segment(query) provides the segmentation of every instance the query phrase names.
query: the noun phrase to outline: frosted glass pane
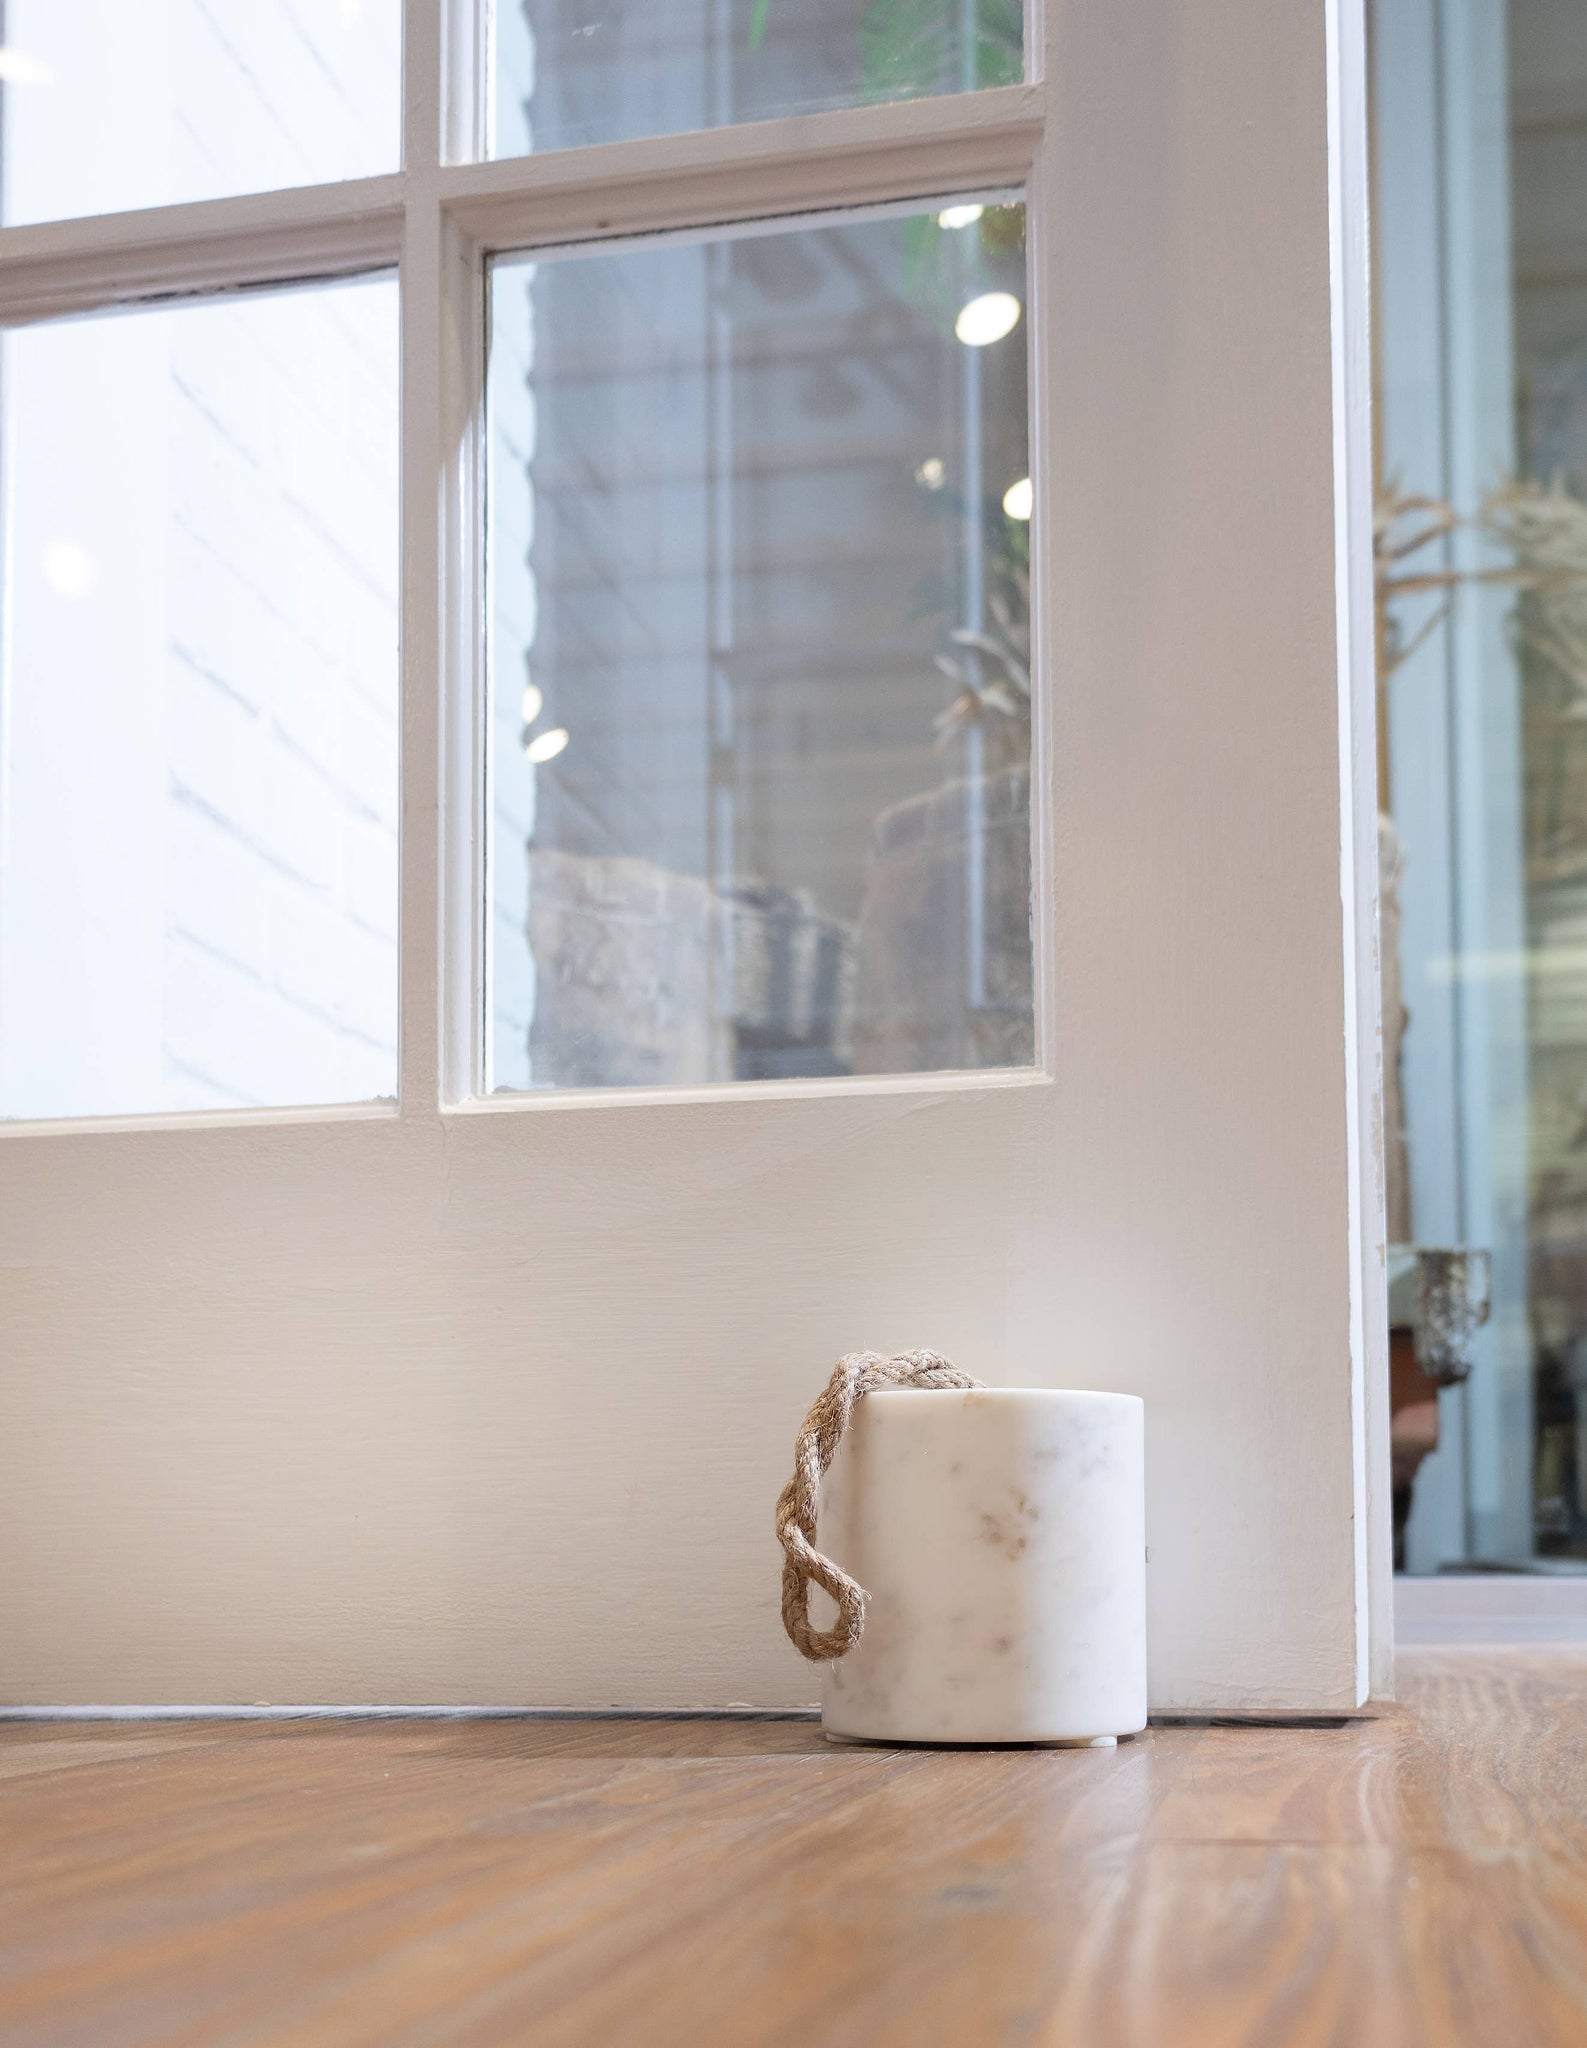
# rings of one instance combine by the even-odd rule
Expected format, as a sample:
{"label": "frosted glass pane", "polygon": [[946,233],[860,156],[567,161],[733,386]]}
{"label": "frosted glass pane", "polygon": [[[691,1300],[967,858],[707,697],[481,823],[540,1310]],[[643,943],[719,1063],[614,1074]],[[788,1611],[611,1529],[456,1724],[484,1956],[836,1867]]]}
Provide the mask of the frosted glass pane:
{"label": "frosted glass pane", "polygon": [[908,99],[1018,82],[1023,75],[1023,0],[664,0],[496,0],[495,154],[502,155],[714,127],[797,113]]}
{"label": "frosted glass pane", "polygon": [[1034,1047],[1030,914],[1028,472],[1023,208],[969,200],[952,211],[494,267],[489,383],[492,737],[489,1074],[495,1088],[671,1084],[1029,1065]]}
{"label": "frosted glass pane", "polygon": [[5,0],[0,75],[0,172],[4,220],[17,224],[374,175],[397,167],[400,146],[400,0],[53,0]]}
{"label": "frosted glass pane", "polygon": [[4,337],[0,452],[7,512],[0,771],[0,1115],[39,1117],[355,1101],[396,1093],[397,719],[396,289],[384,279],[15,330]]}

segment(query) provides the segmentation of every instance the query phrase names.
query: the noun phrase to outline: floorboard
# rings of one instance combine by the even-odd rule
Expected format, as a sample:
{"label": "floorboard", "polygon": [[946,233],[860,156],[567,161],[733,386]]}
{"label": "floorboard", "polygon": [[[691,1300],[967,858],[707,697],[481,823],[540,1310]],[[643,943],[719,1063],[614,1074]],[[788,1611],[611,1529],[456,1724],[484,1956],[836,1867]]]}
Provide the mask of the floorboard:
{"label": "floorboard", "polygon": [[1403,1659],[1399,1705],[1340,1727],[1162,1727],[1113,1751],[940,1752],[828,1747],[813,1722],[428,1720],[0,1725],[0,2041],[7,2048],[587,2048],[950,2048],[1036,2043],[1038,2048],[1582,2048],[1587,2042],[1587,1650],[1416,1651]]}

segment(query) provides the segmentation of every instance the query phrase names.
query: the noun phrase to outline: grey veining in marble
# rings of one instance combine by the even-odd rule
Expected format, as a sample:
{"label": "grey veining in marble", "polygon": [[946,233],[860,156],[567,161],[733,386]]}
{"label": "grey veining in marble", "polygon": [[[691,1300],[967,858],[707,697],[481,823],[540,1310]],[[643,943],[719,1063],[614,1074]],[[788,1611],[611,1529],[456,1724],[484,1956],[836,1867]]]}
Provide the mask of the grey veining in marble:
{"label": "grey veining in marble", "polygon": [[904,1390],[873,1394],[861,1402],[822,1491],[819,1544],[870,1593],[863,1640],[846,1658],[823,1667],[823,1722],[833,1737],[924,1742],[1085,1742],[1135,1732],[1146,1723],[1144,1405],[1133,1396],[1076,1391],[989,1389],[965,1392]]}

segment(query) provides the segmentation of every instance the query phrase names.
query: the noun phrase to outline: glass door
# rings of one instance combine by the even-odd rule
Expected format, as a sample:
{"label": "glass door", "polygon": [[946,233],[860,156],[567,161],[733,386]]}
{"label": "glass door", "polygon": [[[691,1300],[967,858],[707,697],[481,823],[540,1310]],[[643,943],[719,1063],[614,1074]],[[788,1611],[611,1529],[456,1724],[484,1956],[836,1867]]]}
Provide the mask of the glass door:
{"label": "glass door", "polygon": [[1587,14],[1568,0],[1374,0],[1379,588],[1389,1144],[1396,1479],[1401,1558],[1412,1573],[1468,1568],[1587,1571],[1587,772],[1587,73]]}

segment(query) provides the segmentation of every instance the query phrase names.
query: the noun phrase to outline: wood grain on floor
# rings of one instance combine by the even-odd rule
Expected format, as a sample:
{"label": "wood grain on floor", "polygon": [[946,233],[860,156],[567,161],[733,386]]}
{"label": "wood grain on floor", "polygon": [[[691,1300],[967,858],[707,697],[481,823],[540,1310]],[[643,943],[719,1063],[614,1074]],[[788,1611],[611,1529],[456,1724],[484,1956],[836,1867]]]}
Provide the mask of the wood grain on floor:
{"label": "wood grain on floor", "polygon": [[1161,1727],[1113,1752],[933,1752],[827,1747],[813,1723],[448,1721],[12,1724],[0,1728],[0,2041],[7,2048],[495,2048],[965,2048],[1019,2042],[1046,2048],[1551,2048],[1587,2044],[1587,1651],[1420,1652],[1402,1659],[1401,1705],[1373,1720],[1313,1729]]}

